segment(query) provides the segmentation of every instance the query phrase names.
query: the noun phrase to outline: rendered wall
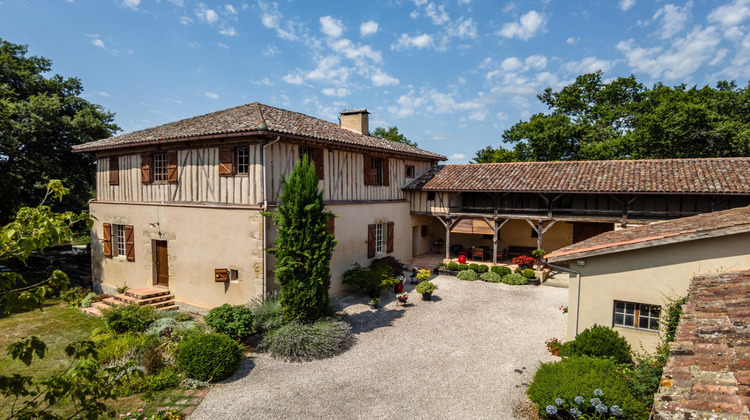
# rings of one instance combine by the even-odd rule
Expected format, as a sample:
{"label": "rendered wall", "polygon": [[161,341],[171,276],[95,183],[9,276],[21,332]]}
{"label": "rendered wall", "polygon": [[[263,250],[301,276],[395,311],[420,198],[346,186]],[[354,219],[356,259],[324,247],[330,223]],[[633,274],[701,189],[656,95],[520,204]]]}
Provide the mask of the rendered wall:
{"label": "rendered wall", "polygon": [[[151,287],[154,283],[153,240],[166,240],[168,245],[169,273],[169,288],[177,301],[199,307],[211,308],[225,303],[244,304],[262,291],[262,219],[258,210],[158,205],[109,204],[92,202],[90,208],[95,220],[92,232],[93,279],[107,286],[120,286],[125,283],[132,288]],[[128,262],[122,257],[104,258],[101,241],[102,223],[133,225],[135,237],[135,262]],[[214,282],[214,270],[218,268],[237,269],[238,280],[225,283]]]}
{"label": "rendered wall", "polygon": [[[750,268],[750,234],[737,234],[728,236],[686,242],[587,258],[583,267],[577,266],[573,260],[570,267],[582,273],[578,328],[579,333],[594,324],[613,326],[613,309],[615,300],[657,305],[664,305],[667,299],[685,296],[693,275]],[[617,331],[626,338],[634,350],[638,351],[642,348],[652,352],[660,341],[657,333],[628,328],[616,327]],[[569,293],[568,340],[575,336],[575,310],[578,288],[575,276],[571,276]]]}

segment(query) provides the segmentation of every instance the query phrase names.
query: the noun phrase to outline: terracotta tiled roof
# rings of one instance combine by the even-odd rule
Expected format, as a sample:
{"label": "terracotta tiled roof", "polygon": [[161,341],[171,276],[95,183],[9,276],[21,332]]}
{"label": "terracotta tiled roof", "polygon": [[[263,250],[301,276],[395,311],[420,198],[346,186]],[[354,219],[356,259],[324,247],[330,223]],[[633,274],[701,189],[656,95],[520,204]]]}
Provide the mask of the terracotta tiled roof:
{"label": "terracotta tiled roof", "polygon": [[548,262],[565,261],[595,255],[619,252],[670,243],[681,242],[703,238],[707,236],[718,236],[746,232],[750,232],[750,208],[746,207],[732,209],[672,220],[653,223],[648,225],[631,227],[615,231],[607,232],[557,250],[547,255]]}
{"label": "terracotta tiled roof", "polygon": [[443,191],[541,192],[560,193],[564,192],[663,193],[705,193],[750,194],[750,157],[735,158],[654,160],[565,161],[551,162],[525,162],[478,164],[445,165],[420,177],[403,189],[408,190]]}
{"label": "terracotta tiled roof", "polygon": [[445,161],[445,156],[377,137],[364,135],[341,127],[333,123],[299,113],[273,107],[256,102],[153,127],[75,146],[73,150],[78,152],[104,150],[116,148],[183,140],[187,138],[220,138],[228,135],[257,134],[261,133],[300,136],[315,140],[322,140],[360,148],[379,149],[384,151],[418,156]]}
{"label": "terracotta tiled roof", "polygon": [[655,396],[654,419],[750,419],[750,323],[750,271],[700,276],[693,279],[683,313],[670,349],[670,358],[664,370],[659,390]]}

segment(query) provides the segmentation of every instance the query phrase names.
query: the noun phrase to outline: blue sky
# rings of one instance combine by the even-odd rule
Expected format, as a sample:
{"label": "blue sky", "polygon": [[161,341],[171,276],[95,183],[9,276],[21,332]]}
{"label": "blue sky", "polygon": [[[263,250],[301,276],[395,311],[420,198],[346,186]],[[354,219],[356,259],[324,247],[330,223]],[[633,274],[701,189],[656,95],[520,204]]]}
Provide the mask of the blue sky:
{"label": "blue sky", "polygon": [[255,101],[336,122],[340,110],[366,107],[371,113],[370,127],[397,125],[400,131],[423,148],[449,156],[451,164],[467,162],[482,146],[500,146],[502,132],[517,122],[545,109],[535,96],[547,87],[558,89],[582,73],[603,70],[607,79],[633,74],[643,83],[714,85],[717,80],[735,80],[744,87],[750,77],[750,0],[718,0],[678,2],[647,0],[536,1],[428,0],[309,1],[77,0],[0,0],[0,37],[10,42],[29,45],[30,53],[52,59],[54,73],[82,79],[85,97],[115,113],[117,123],[127,132]]}

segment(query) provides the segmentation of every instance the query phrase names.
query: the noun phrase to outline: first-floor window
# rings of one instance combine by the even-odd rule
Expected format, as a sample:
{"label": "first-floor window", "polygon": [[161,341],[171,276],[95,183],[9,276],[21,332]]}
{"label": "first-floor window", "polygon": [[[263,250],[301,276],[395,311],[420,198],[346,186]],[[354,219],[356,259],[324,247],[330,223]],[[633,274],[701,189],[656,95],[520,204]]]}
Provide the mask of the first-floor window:
{"label": "first-floor window", "polygon": [[368,254],[368,258],[373,258],[377,256],[393,252],[395,231],[394,226],[394,222],[385,222],[379,221],[375,223],[368,225],[368,238],[367,242]]}
{"label": "first-floor window", "polygon": [[375,245],[377,254],[381,254],[386,247],[386,244],[384,244],[385,233],[387,228],[384,222],[376,225],[376,232]]}
{"label": "first-floor window", "polygon": [[115,256],[126,256],[126,250],[125,227],[122,225],[112,225],[112,233],[113,249],[115,252]]}
{"label": "first-floor window", "polygon": [[103,223],[102,230],[102,244],[104,256],[108,258],[117,257],[124,257],[128,261],[135,261],[134,236],[134,229],[132,225],[126,225]]}
{"label": "first-floor window", "polygon": [[648,330],[659,330],[659,325],[660,311],[661,309],[659,305],[654,305],[621,301],[615,301],[614,308],[614,325]]}

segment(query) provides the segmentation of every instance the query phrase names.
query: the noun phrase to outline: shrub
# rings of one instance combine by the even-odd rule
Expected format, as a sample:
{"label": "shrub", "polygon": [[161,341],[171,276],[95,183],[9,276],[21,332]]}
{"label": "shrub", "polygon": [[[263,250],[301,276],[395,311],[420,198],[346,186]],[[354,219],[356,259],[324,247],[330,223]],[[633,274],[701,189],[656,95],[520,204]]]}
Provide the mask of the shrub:
{"label": "shrub", "polygon": [[[623,411],[622,418],[631,419],[648,419],[649,412],[645,405],[636,399],[632,394],[624,377],[618,372],[616,364],[611,360],[586,357],[572,357],[558,362],[542,364],[536,373],[527,391],[529,397],[542,414],[548,405],[556,405],[556,399],[562,399],[568,404],[575,406],[576,397],[583,397],[581,405],[590,409],[592,399],[596,398],[609,407],[617,404]],[[596,389],[601,390],[601,395],[593,394]]]}
{"label": "shrub", "polygon": [[478,265],[477,272],[479,274],[485,273],[489,272],[489,266],[483,265]]}
{"label": "shrub", "polygon": [[60,296],[66,303],[68,307],[74,307],[72,308],[80,307],[81,302],[88,294],[88,290],[81,287],[74,287],[60,292]]}
{"label": "shrub", "polygon": [[158,336],[165,336],[163,335],[171,336],[174,331],[180,329],[191,329],[196,325],[196,321],[182,321],[178,322],[176,319],[170,318],[159,318],[152,322],[146,332]]}
{"label": "shrub", "polygon": [[186,312],[181,311],[177,310],[170,310],[166,311],[156,311],[156,319],[168,318],[173,319],[178,322],[188,321],[192,320],[192,315]]}
{"label": "shrub", "polygon": [[521,274],[517,273],[512,273],[506,275],[502,277],[502,282],[509,285],[523,285],[528,283],[528,279]]}
{"label": "shrub", "polygon": [[478,272],[478,269],[479,265],[475,263],[470,263],[472,264],[468,264],[468,269],[469,269],[475,272]]}
{"label": "shrub", "polygon": [[460,265],[458,267],[459,271],[464,271],[469,269],[469,268],[468,264],[458,264]]}
{"label": "shrub", "polygon": [[190,378],[205,381],[219,381],[231,375],[238,368],[242,355],[242,350],[240,345],[226,334],[210,334],[194,336],[187,339],[179,344],[176,358],[179,369]]}
{"label": "shrub", "polygon": [[154,374],[146,376],[136,375],[131,375],[118,391],[118,397],[123,397],[139,393],[150,391],[159,391],[176,387],[180,384],[180,378],[178,373],[174,367],[167,367],[163,368]]}
{"label": "shrub", "polygon": [[666,358],[659,354],[656,355],[645,354],[641,355],[636,355],[633,366],[622,367],[621,372],[626,379],[634,397],[640,401],[650,409],[654,401],[654,395],[657,391],[660,383]]}
{"label": "shrub", "polygon": [[107,327],[118,333],[123,333],[128,331],[137,332],[145,331],[149,324],[156,319],[155,309],[149,305],[127,304],[101,310],[104,320]]}
{"label": "shrub", "polygon": [[352,344],[351,327],[342,321],[329,318],[320,320],[312,324],[304,324],[292,322],[266,334],[261,344],[262,348],[270,352],[275,357],[279,357],[291,361],[306,361],[334,356],[346,350]]}
{"label": "shrub", "polygon": [[343,283],[351,285],[369,291],[377,290],[395,285],[395,280],[393,272],[390,266],[384,264],[371,266],[366,268],[356,263],[352,267],[343,274]]}
{"label": "shrub", "polygon": [[438,262],[438,267],[436,268],[441,269],[446,269],[446,264],[444,262],[440,262],[439,264]]}
{"label": "shrub", "polygon": [[123,359],[136,359],[139,352],[147,347],[148,336],[143,334],[132,332],[127,332],[119,335],[111,334],[105,334],[97,336],[94,340],[97,345],[97,359],[104,364],[110,364]]}
{"label": "shrub", "polygon": [[284,321],[279,294],[271,294],[266,296],[265,300],[261,299],[256,299],[250,308],[253,315],[253,329],[258,332],[271,331],[284,325]]}
{"label": "shrub", "polygon": [[416,278],[421,282],[426,280],[430,278],[432,274],[430,269],[419,269],[417,273]]}
{"label": "shrub", "polygon": [[506,266],[492,266],[491,271],[501,276],[501,277],[508,274],[511,274],[511,269]]}
{"label": "shrub", "polygon": [[205,323],[211,327],[214,332],[227,335],[236,340],[244,340],[252,334],[253,320],[253,316],[249,307],[242,305],[234,305],[225,304],[218,307],[211,309],[208,314],[204,319]]}
{"label": "shrub", "polygon": [[521,273],[522,275],[528,279],[534,278],[535,276],[535,272],[534,270],[529,268],[530,269],[524,269]]}
{"label": "shrub", "polygon": [[96,299],[98,295],[96,293],[92,292],[90,293],[89,293],[81,300],[80,305],[81,308],[87,308],[91,306],[91,305]]}
{"label": "shrub", "polygon": [[399,276],[403,275],[404,271],[407,271],[407,267],[399,260],[392,256],[385,256],[387,257],[377,258],[372,260],[371,266],[380,265],[386,265],[390,267],[394,276]]}
{"label": "shrub", "polygon": [[502,281],[502,277],[498,274],[494,272],[485,272],[480,275],[480,279],[486,282],[499,283]]}
{"label": "shrub", "polygon": [[473,281],[477,279],[477,273],[472,270],[467,269],[467,270],[460,271],[457,275],[457,278],[462,280]]}
{"label": "shrub", "polygon": [[447,264],[447,269],[451,271],[458,271],[459,269],[459,264],[455,262],[451,262]]}
{"label": "shrub", "polygon": [[427,293],[431,293],[435,290],[436,286],[431,282],[427,280],[425,280],[417,284],[416,289],[417,293],[423,294]]}
{"label": "shrub", "polygon": [[589,356],[599,358],[612,358],[615,362],[632,364],[631,348],[627,341],[615,331],[608,327],[601,326],[595,325],[581,332],[574,340],[566,342],[562,347],[559,354],[564,357],[581,356]]}

